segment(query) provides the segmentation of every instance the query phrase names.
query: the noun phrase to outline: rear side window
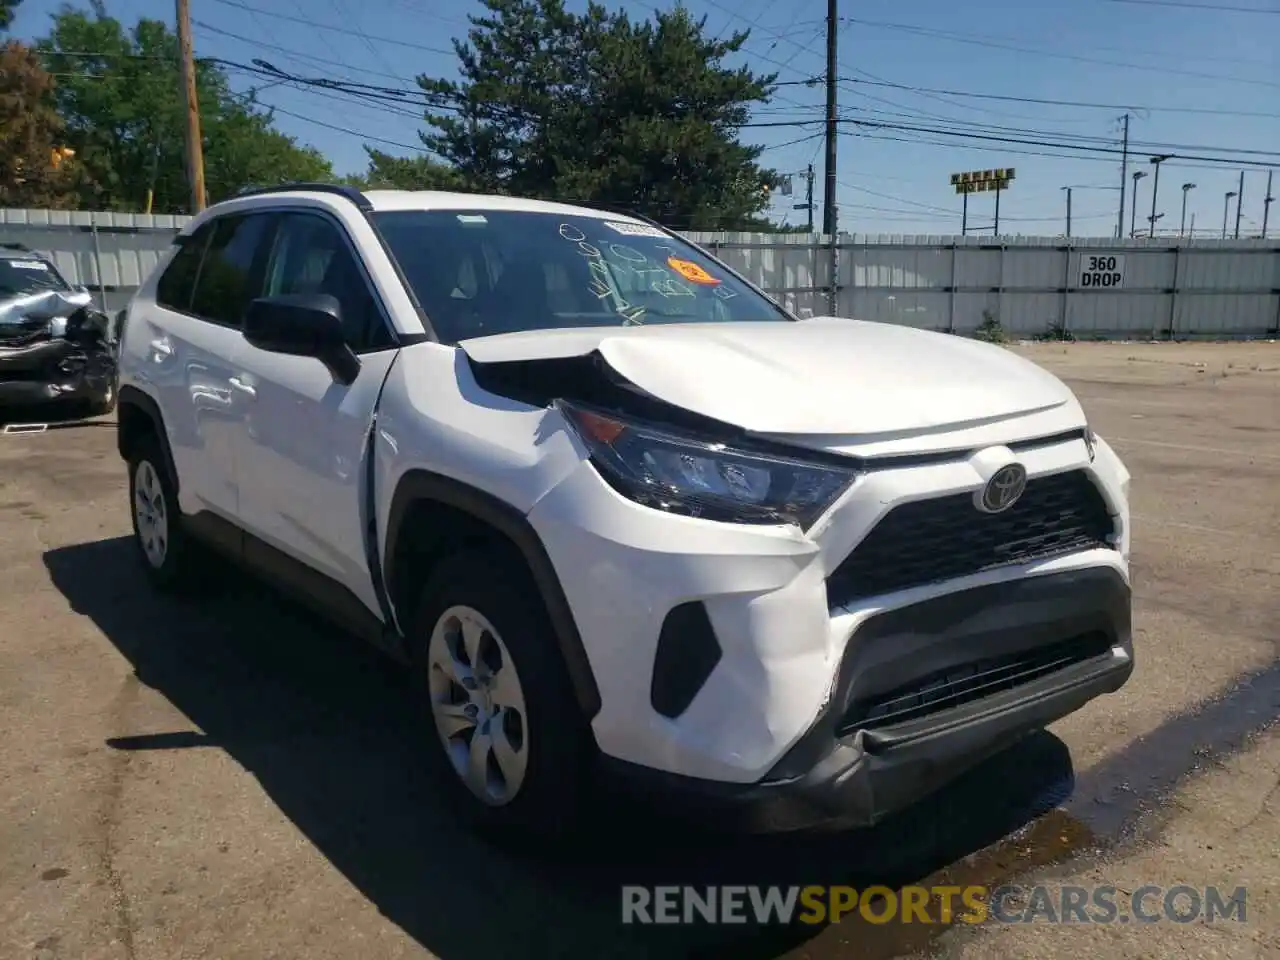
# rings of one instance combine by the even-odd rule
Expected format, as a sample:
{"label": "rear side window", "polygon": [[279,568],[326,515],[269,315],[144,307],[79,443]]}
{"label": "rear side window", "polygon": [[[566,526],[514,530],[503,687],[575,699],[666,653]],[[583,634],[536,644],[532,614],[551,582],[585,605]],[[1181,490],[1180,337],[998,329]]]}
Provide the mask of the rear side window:
{"label": "rear side window", "polygon": [[270,214],[228,215],[215,221],[213,234],[199,271],[190,311],[201,318],[226,326],[239,327],[248,304],[257,294],[253,280],[255,258],[271,220]]}
{"label": "rear side window", "polygon": [[214,223],[207,223],[192,234],[169,262],[157,283],[156,300],[161,307],[188,313],[203,254],[213,230]]}

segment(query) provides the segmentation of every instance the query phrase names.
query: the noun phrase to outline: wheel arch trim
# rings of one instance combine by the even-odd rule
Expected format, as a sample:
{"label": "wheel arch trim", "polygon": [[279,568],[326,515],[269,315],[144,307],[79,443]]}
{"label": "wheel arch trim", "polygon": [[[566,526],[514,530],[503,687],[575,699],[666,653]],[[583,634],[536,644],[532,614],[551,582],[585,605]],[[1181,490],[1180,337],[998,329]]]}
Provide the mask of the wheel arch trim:
{"label": "wheel arch trim", "polygon": [[[555,638],[579,707],[589,722],[601,708],[600,693],[570,606],[555,569],[540,538],[523,513],[492,495],[460,481],[422,469],[408,471],[398,482],[389,511],[383,556],[384,582],[389,590],[396,581],[396,552],[410,507],[426,500],[463,512],[492,528],[514,544],[524,560],[549,616]],[[396,610],[397,617],[403,625],[405,611]]]}
{"label": "wheel arch trim", "polygon": [[152,397],[137,387],[126,384],[119,386],[117,394],[117,450],[122,459],[128,460],[128,453],[125,435],[123,428],[124,418],[122,411],[124,407],[132,407],[138,409],[151,422],[153,430],[159,441],[166,460],[165,466],[176,495],[180,489],[180,483],[163,417],[158,404]]}

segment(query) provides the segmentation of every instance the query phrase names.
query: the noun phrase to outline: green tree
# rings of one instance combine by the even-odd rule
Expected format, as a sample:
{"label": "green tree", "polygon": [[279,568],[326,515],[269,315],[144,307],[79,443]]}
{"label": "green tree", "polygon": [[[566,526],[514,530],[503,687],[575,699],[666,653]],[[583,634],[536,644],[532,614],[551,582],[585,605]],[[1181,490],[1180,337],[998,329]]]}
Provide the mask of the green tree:
{"label": "green tree", "polygon": [[7,31],[11,24],[16,14],[16,9],[20,4],[22,0],[0,0],[0,31]]}
{"label": "green tree", "polygon": [[680,229],[759,227],[774,173],[758,165],[761,148],[742,144],[737,138],[754,104],[768,102],[775,76],[724,66],[725,58],[740,51],[749,34],[743,32],[719,41],[705,36],[704,24],[679,6],[640,23],[591,1],[582,15],[567,11],[562,0],[483,0],[486,14],[472,17],[467,42],[455,41],[462,80],[418,78],[432,105],[423,142],[477,188],[540,197],[614,203],[632,208]]}
{"label": "green tree", "polygon": [[74,204],[78,168],[75,158],[64,153],[63,124],[53,105],[54,81],[33,51],[16,41],[9,41],[0,47],[0,207],[35,208],[63,208]]}
{"label": "green tree", "polygon": [[343,178],[343,182],[365,189],[438,190],[456,191],[465,189],[465,183],[461,175],[455,169],[428,156],[398,157],[372,148],[366,145],[364,149],[368,157],[368,167],[365,172]]}
{"label": "green tree", "polygon": [[[80,205],[99,209],[140,211],[151,197],[153,213],[189,212],[190,195],[186,177],[184,108],[178,85],[178,48],[175,35],[161,21],[142,19],[130,30],[107,14],[100,0],[93,0],[91,12],[64,8],[54,16],[51,33],[37,45],[47,68],[62,77],[55,91],[57,107],[66,124],[66,138],[91,181],[81,190]],[[226,73],[215,61],[197,62],[197,84],[204,152],[206,187],[211,203],[227,197],[245,186],[296,180],[332,180],[330,164],[320,153],[273,129],[271,116],[252,96],[232,92]]]}

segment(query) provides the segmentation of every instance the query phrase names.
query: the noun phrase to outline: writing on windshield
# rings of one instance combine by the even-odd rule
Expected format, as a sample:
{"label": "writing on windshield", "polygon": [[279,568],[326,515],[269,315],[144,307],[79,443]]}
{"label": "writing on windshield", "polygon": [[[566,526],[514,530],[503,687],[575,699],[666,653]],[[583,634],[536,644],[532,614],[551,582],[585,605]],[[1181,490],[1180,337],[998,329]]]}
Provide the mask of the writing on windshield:
{"label": "writing on windshield", "polygon": [[592,296],[608,305],[623,318],[624,325],[642,324],[649,308],[632,302],[639,296],[655,296],[667,300],[698,297],[697,286],[708,290],[721,302],[739,296],[700,264],[688,258],[688,254],[667,241],[666,235],[655,229],[650,230],[636,225],[605,222],[605,226],[633,236],[643,236],[657,240],[649,255],[632,245],[605,240],[592,240],[578,223],[562,222],[558,229],[559,236],[575,247],[578,254],[586,259],[589,279],[588,288]]}

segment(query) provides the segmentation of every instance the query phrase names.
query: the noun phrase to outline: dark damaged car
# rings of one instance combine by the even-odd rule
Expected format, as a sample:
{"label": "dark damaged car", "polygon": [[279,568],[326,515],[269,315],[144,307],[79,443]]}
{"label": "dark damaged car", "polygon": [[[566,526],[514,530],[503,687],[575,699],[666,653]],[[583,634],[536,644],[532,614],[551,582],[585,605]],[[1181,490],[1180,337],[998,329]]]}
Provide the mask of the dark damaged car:
{"label": "dark damaged car", "polygon": [[48,259],[19,245],[0,246],[0,419],[41,418],[48,416],[97,416],[111,411],[115,405],[117,377],[115,352],[109,318],[95,307],[88,290],[71,286]]}

